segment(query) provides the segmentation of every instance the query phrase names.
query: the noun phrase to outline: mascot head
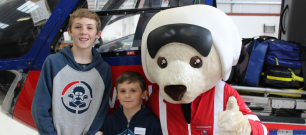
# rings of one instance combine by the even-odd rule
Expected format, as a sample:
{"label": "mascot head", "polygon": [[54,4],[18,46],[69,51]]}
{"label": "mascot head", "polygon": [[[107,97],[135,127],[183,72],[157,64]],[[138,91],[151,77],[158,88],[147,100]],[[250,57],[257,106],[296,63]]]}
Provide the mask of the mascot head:
{"label": "mascot head", "polygon": [[241,47],[241,39],[234,23],[225,13],[216,8],[206,5],[194,5],[190,6],[180,7],[162,11],[153,16],[151,20],[148,23],[142,37],[142,63],[144,72],[147,78],[150,82],[158,84],[161,94],[166,101],[173,103],[190,103],[198,96],[214,87],[221,79],[226,80],[229,78],[232,66],[237,64],[239,58]]}

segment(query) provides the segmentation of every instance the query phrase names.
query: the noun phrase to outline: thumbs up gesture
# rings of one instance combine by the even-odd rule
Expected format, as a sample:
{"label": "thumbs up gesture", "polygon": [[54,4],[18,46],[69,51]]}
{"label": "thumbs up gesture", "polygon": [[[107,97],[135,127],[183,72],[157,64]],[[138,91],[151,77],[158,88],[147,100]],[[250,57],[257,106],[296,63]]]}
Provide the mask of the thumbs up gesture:
{"label": "thumbs up gesture", "polygon": [[219,128],[219,135],[250,135],[252,130],[249,122],[247,117],[242,114],[239,110],[239,105],[238,107],[237,101],[235,97],[229,97],[229,99],[227,103],[227,107],[225,111],[220,111],[218,117],[218,122],[217,124]]}

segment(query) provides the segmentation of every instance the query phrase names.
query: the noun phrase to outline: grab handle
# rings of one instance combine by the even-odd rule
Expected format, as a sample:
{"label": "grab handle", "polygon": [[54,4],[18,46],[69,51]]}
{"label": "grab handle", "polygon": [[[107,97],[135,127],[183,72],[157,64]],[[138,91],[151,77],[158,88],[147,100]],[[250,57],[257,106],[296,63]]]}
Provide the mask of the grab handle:
{"label": "grab handle", "polygon": [[282,11],[280,17],[280,24],[282,33],[285,34],[286,31],[285,30],[283,24],[283,17],[286,10],[288,10],[288,5],[286,5],[284,9]]}

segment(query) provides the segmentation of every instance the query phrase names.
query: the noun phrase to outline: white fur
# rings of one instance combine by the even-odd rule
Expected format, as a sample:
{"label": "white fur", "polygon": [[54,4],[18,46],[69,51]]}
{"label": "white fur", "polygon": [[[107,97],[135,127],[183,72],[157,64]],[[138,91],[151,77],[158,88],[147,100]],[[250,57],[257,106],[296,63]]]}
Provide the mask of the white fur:
{"label": "white fur", "polygon": [[170,9],[162,11],[153,16],[149,22],[143,34],[142,41],[142,57],[143,69],[147,79],[151,82],[155,84],[156,80],[152,79],[148,72],[148,68],[150,67],[146,65],[146,61],[150,59],[149,55],[144,55],[149,52],[147,52],[147,38],[149,33],[153,30],[161,26],[169,24],[175,24],[180,23],[191,24],[206,28],[211,32],[213,39],[213,43],[219,55],[221,61],[222,67],[222,78],[225,82],[227,80],[230,74],[232,66],[237,64],[239,58],[241,47],[241,39],[238,30],[233,22],[225,13],[218,9],[207,5],[190,5],[192,6],[187,6]]}
{"label": "white fur", "polygon": [[[190,103],[200,94],[205,92],[215,86],[221,79],[221,63],[219,58],[213,56],[219,56],[214,46],[212,48],[209,56],[204,57],[197,51],[192,47],[188,45],[181,43],[171,43],[162,47],[154,59],[147,59],[146,63],[148,67],[148,73],[155,82],[159,85],[161,93],[165,100],[172,103]],[[180,101],[175,101],[164,92],[164,87],[168,85],[183,85],[187,87],[187,91],[186,92]],[[203,63],[201,68],[195,68],[191,67],[190,63],[190,59],[195,56],[199,56],[201,58]],[[162,57],[166,58],[168,65],[166,68],[160,68],[157,63],[157,58]],[[148,53],[145,55],[149,55]]]}

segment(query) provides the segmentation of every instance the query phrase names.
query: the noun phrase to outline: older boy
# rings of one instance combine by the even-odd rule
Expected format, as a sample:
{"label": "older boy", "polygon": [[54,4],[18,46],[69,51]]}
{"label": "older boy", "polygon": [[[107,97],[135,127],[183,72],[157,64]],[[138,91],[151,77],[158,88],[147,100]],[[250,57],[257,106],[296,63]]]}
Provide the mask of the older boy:
{"label": "older boy", "polygon": [[93,47],[93,42],[100,37],[101,33],[100,29],[101,25],[100,19],[96,13],[87,9],[78,9],[70,15],[68,30],[69,35],[73,37],[73,45],[65,46],[59,53],[50,55],[46,59],[43,65],[34,96],[32,106],[32,113],[38,132],[43,135],[91,135],[96,134],[103,125],[103,122],[107,115],[108,109],[108,102],[112,84],[112,80],[110,66],[102,60],[101,56]]}
{"label": "older boy", "polygon": [[119,101],[121,105],[116,111],[105,120],[104,129],[104,135],[133,135],[137,134],[154,135],[162,135],[160,123],[158,117],[152,113],[150,109],[144,106],[141,106],[142,100],[146,98],[147,94],[145,78],[137,72],[131,71],[127,71],[117,78],[116,86],[117,90],[116,92]]}

